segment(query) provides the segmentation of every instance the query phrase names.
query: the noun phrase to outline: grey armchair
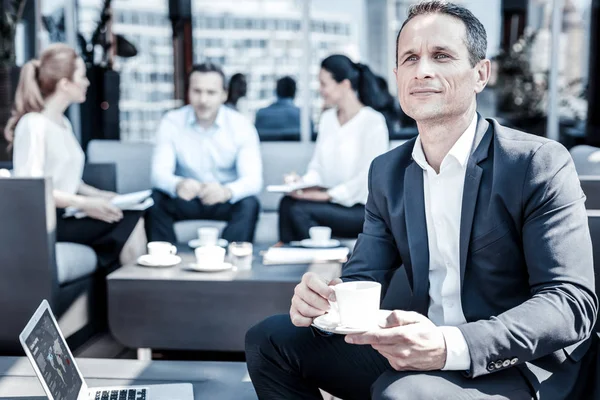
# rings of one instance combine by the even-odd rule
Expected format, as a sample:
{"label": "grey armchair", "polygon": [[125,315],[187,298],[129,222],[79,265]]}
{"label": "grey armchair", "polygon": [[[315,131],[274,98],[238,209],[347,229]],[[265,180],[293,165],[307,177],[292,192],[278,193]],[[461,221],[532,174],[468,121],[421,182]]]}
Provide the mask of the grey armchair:
{"label": "grey armchair", "polygon": [[[34,178],[30,179],[9,178],[0,180],[0,217],[3,227],[0,231],[0,318],[2,325],[0,332],[0,355],[22,354],[18,335],[43,298],[48,300],[70,345],[76,347],[85,341],[98,329],[106,324],[105,278],[102,272],[96,270],[97,259],[93,250],[87,246],[73,243],[56,243],[55,236],[56,215],[50,179]],[[86,165],[84,181],[107,190],[115,190],[115,165]]]}

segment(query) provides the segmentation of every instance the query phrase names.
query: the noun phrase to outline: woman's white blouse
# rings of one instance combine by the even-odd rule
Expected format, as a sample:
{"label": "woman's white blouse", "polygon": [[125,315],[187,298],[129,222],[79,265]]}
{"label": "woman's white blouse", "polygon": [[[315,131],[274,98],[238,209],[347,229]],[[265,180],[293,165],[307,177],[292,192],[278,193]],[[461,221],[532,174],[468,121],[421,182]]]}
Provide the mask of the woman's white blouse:
{"label": "woman's white blouse", "polygon": [[81,184],[85,159],[84,153],[73,132],[72,127],[68,119],[64,118],[64,126],[61,126],[40,113],[33,112],[25,115],[19,120],[15,130],[13,149],[13,174],[17,177],[48,177],[52,179],[53,189],[72,194],[76,194]]}
{"label": "woman's white blouse", "polygon": [[336,108],[325,110],[320,120],[315,152],[308,166],[308,171],[303,177],[304,182],[328,188],[328,193],[332,198],[332,202],[348,207],[358,204],[365,204],[368,196],[368,172],[370,165],[374,158],[388,151],[389,147],[389,139],[387,127],[384,116],[370,107],[363,107],[353,118],[340,127]]}

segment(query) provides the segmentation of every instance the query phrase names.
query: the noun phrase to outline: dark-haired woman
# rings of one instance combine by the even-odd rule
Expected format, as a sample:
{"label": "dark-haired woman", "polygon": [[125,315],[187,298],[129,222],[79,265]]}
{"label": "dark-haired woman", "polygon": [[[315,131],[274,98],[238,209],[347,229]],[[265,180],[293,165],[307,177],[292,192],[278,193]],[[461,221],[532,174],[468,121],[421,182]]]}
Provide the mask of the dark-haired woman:
{"label": "dark-haired woman", "polygon": [[279,209],[279,231],[280,241],[285,243],[308,238],[310,228],[314,226],[327,226],[331,228],[333,237],[354,238],[362,231],[364,208],[368,194],[367,182],[369,166],[373,159],[389,149],[388,131],[384,116],[375,110],[386,100],[380,91],[376,77],[366,65],[354,63],[345,55],[332,55],[323,60],[319,74],[320,92],[325,105],[329,108],[321,114],[315,151],[304,176],[295,178],[287,177],[287,182],[293,180],[327,189],[308,189],[295,191],[282,199]]}

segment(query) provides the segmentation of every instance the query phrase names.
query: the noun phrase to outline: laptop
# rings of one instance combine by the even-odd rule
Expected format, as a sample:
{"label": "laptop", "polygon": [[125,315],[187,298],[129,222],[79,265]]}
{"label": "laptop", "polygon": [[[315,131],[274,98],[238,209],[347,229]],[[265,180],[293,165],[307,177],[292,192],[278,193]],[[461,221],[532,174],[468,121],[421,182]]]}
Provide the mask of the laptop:
{"label": "laptop", "polygon": [[44,300],[19,336],[22,345],[47,395],[49,400],[194,400],[193,389],[191,383],[122,387],[110,387],[92,388],[88,387],[78,367],[50,308],[48,302]]}

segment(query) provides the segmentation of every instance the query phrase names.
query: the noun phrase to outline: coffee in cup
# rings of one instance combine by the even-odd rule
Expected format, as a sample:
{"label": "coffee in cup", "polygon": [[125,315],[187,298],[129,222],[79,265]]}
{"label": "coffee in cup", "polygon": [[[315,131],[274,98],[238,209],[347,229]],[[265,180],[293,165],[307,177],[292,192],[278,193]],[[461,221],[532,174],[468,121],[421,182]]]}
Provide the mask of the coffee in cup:
{"label": "coffee in cup", "polygon": [[381,283],[370,281],[355,281],[353,282],[345,282],[332,286],[335,292],[336,302],[330,302],[333,309],[339,313],[340,321],[342,326],[350,328],[373,328],[377,327],[378,319],[378,311],[380,307]]}
{"label": "coffee in cup", "polygon": [[315,242],[322,243],[327,242],[331,239],[331,235],[332,231],[330,227],[321,226],[317,226],[315,227],[311,227],[309,230],[309,235],[311,240]]}

